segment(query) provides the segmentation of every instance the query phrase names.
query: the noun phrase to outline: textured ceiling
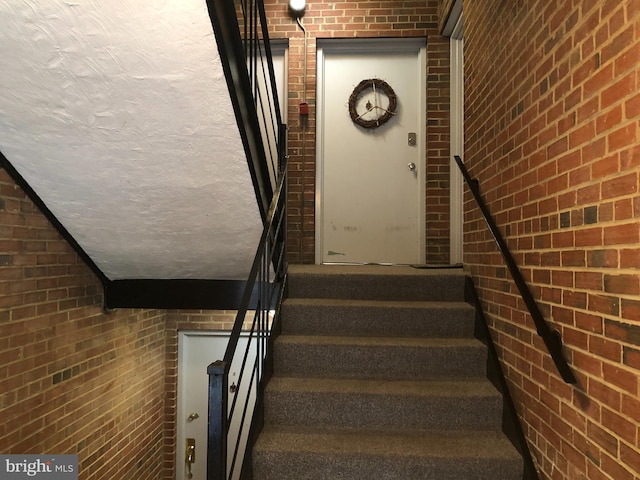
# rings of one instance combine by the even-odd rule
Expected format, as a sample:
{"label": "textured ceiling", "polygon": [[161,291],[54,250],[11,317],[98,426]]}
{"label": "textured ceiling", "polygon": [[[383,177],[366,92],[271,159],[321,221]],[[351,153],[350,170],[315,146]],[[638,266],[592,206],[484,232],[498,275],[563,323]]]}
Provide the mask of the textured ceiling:
{"label": "textured ceiling", "polygon": [[261,231],[260,216],[204,0],[65,0],[0,0],[0,149],[109,279],[140,278],[169,279],[174,278],[227,279],[246,278]]}

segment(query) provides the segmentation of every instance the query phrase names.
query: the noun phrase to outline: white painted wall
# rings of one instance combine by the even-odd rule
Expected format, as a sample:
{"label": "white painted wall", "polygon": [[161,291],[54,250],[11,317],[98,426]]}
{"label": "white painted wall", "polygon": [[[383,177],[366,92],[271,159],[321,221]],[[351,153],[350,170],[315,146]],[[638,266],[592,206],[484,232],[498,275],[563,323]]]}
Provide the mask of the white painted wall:
{"label": "white painted wall", "polygon": [[0,150],[26,179],[50,209],[109,278],[244,278],[249,270],[262,227],[254,193],[206,7],[205,0],[19,0],[0,0]]}

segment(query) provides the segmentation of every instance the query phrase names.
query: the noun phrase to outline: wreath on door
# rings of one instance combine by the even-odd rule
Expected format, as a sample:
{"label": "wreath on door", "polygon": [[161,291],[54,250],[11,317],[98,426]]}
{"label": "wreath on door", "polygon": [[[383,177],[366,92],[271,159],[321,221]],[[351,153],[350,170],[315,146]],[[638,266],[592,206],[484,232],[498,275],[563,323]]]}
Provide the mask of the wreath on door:
{"label": "wreath on door", "polygon": [[[397,102],[397,96],[391,86],[383,80],[375,78],[362,80],[355,88],[349,98],[348,106],[351,119],[356,124],[364,128],[369,129],[377,128],[390,120],[396,114]],[[357,108],[360,97],[369,90],[373,91],[374,104],[367,100],[364,111],[358,112]],[[380,93],[388,98],[388,104],[386,108],[377,104],[377,94]]]}

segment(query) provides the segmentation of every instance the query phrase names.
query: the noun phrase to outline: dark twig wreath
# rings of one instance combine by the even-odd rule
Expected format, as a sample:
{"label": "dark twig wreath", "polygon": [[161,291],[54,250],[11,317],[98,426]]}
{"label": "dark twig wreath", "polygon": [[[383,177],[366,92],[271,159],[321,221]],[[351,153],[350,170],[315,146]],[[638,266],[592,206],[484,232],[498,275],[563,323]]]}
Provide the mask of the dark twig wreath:
{"label": "dark twig wreath", "polygon": [[[391,86],[383,80],[374,78],[363,80],[356,86],[350,96],[348,105],[350,116],[353,122],[367,129],[376,128],[385,123],[396,113],[397,103],[397,97]],[[362,93],[369,89],[376,91],[381,91],[389,100],[389,105],[385,108],[376,105],[372,107],[369,104],[366,111],[362,114],[358,114],[356,108],[356,104],[359,97]],[[380,116],[374,119],[366,120],[362,118],[364,114],[373,110],[374,108],[383,112]]]}

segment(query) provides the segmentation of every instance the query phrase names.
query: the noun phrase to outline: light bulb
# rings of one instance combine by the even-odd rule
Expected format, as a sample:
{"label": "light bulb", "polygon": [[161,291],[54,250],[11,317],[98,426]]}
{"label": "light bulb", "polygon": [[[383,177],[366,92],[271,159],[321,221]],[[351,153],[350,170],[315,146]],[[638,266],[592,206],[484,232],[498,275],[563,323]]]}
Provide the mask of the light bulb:
{"label": "light bulb", "polygon": [[289,7],[292,11],[299,12],[303,12],[305,8],[306,4],[306,0],[289,0]]}

